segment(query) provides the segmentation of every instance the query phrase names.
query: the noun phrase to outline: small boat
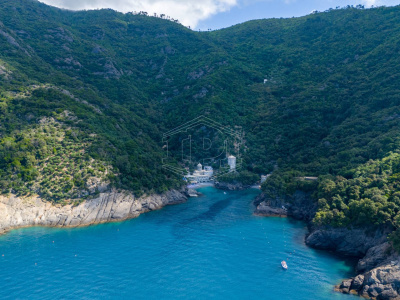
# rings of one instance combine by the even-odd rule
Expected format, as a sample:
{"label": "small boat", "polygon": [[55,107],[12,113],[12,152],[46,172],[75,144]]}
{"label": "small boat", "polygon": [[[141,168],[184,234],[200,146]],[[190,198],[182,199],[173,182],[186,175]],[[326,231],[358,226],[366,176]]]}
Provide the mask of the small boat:
{"label": "small boat", "polygon": [[224,194],[227,194],[225,191]]}
{"label": "small boat", "polygon": [[287,270],[288,268],[287,264],[284,260],[283,262],[282,260],[281,265],[284,270]]}

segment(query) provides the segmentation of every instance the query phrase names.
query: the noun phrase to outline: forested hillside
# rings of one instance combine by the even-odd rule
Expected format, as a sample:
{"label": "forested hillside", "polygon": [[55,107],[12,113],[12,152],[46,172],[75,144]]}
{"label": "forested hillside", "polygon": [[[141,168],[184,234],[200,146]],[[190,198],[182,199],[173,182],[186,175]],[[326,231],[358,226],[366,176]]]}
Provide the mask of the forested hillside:
{"label": "forested hillside", "polygon": [[0,187],[3,193],[38,194],[52,201],[63,201],[90,196],[108,185],[134,191],[137,195],[147,192],[158,192],[181,185],[180,179],[160,168],[162,150],[161,133],[203,114],[227,126],[242,126],[245,133],[245,169],[258,175],[274,172],[265,189],[277,189],[289,194],[297,176],[341,176],[352,183],[355,169],[371,160],[379,160],[400,150],[400,102],[399,93],[400,7],[365,9],[347,8],[309,15],[301,18],[258,20],[211,32],[195,32],[179,24],[164,19],[105,10],[73,12],[50,7],[33,0],[0,1],[0,123]]}

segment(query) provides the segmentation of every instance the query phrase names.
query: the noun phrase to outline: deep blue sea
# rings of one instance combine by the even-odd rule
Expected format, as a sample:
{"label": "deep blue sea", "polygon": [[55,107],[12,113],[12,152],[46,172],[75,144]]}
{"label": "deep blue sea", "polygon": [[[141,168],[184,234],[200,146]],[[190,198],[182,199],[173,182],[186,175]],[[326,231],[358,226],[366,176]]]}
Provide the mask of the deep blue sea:
{"label": "deep blue sea", "polygon": [[[225,193],[210,187],[199,189],[205,196],[190,199],[187,203],[144,214],[136,219],[120,223],[107,224],[75,229],[33,228],[14,230],[0,238],[0,299],[280,299],[310,300],[315,299],[356,299],[333,291],[333,285],[352,275],[354,263],[334,256],[329,253],[308,248],[304,243],[306,224],[283,218],[254,217],[251,202],[259,191],[255,190]],[[289,269],[285,272],[279,264],[283,259],[287,260]]]}

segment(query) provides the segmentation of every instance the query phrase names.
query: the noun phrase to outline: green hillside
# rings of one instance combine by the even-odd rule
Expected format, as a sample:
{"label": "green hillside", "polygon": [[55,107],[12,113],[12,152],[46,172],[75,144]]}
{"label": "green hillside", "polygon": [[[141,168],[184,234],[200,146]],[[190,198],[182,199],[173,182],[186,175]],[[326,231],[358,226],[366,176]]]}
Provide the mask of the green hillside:
{"label": "green hillside", "polygon": [[400,100],[399,95],[400,7],[365,9],[350,8],[309,15],[301,18],[256,20],[213,32],[195,32],[179,24],[164,19],[104,10],[75,12],[53,8],[32,0],[0,1],[0,125],[0,187],[3,193],[38,194],[49,200],[58,202],[83,199],[97,193],[106,185],[130,190],[137,194],[163,191],[182,184],[179,178],[160,168],[162,154],[161,133],[203,114],[223,125],[243,127],[245,134],[245,169],[256,174],[275,173],[265,190],[279,187],[280,193],[290,193],[297,176],[341,176],[347,180],[353,180],[355,169],[371,160],[378,160],[398,151],[400,146]]}

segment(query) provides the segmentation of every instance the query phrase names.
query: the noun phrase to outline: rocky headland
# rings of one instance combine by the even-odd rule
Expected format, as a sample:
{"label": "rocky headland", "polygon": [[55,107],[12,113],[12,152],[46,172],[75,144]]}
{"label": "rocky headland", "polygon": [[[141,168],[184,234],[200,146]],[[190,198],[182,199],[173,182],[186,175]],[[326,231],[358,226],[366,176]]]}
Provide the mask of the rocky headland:
{"label": "rocky headland", "polygon": [[167,205],[179,204],[188,201],[184,191],[172,190],[160,195],[147,195],[137,198],[132,193],[126,192],[122,192],[113,190],[99,194],[96,198],[85,201],[78,205],[55,205],[38,197],[24,198],[20,198],[13,195],[6,197],[0,195],[0,234],[12,229],[24,227],[37,226],[62,227],[76,227],[109,222],[121,221],[137,217],[143,213],[159,209]]}
{"label": "rocky headland", "polygon": [[317,205],[311,198],[309,194],[297,190],[291,197],[279,197],[271,198],[262,193],[258,196],[254,202],[256,207],[255,214],[263,216],[287,216],[308,222],[309,233],[305,238],[306,244],[311,247],[335,252],[340,254],[359,258],[355,271],[357,275],[353,278],[345,280],[340,284],[335,287],[335,290],[344,293],[359,295],[368,299],[387,300],[400,299],[400,257],[398,253],[394,252],[387,239],[387,235],[394,229],[389,226],[363,228],[337,228],[315,227],[310,223],[317,210]]}
{"label": "rocky headland", "polygon": [[251,187],[251,185],[244,185],[243,183],[239,182],[234,182],[230,183],[226,182],[215,182],[215,184],[214,184],[217,189],[225,190],[229,190],[233,191],[238,190],[242,190],[247,189]]}

